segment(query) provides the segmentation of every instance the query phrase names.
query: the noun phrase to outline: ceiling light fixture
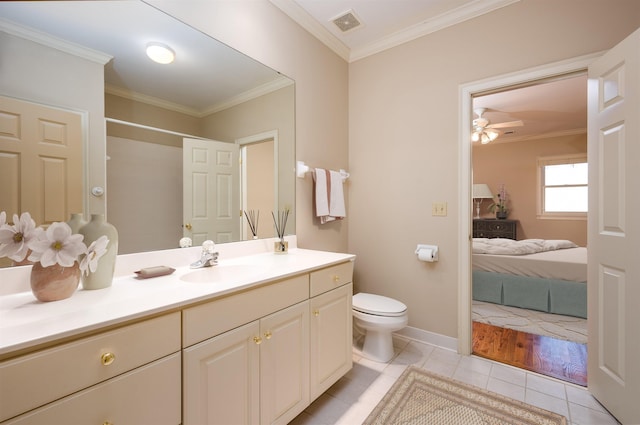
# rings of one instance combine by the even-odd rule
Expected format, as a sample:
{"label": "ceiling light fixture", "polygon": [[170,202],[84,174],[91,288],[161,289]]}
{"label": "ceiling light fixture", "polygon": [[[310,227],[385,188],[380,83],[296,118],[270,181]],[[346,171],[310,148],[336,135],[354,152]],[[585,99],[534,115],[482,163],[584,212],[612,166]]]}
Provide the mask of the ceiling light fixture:
{"label": "ceiling light fixture", "polygon": [[481,144],[487,144],[495,140],[499,136],[499,132],[495,130],[486,128],[477,127],[474,131],[472,135],[472,141],[475,142],[481,141]]}
{"label": "ceiling light fixture", "polygon": [[161,64],[168,64],[172,63],[175,59],[175,52],[169,47],[161,43],[153,42],[147,45],[146,52],[147,56],[154,61]]}

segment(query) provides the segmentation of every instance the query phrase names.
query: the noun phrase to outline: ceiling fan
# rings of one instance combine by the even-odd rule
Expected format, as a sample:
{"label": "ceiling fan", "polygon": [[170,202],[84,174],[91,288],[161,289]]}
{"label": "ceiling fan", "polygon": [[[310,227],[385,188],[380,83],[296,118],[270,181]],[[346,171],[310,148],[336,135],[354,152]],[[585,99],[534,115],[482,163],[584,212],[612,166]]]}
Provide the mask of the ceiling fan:
{"label": "ceiling fan", "polygon": [[477,108],[473,111],[479,117],[473,120],[473,131],[471,139],[474,142],[480,141],[483,145],[489,143],[495,140],[500,134],[499,128],[504,128],[522,126],[524,121],[520,120],[498,123],[494,124],[490,124],[488,119],[481,117],[486,110],[486,108]]}

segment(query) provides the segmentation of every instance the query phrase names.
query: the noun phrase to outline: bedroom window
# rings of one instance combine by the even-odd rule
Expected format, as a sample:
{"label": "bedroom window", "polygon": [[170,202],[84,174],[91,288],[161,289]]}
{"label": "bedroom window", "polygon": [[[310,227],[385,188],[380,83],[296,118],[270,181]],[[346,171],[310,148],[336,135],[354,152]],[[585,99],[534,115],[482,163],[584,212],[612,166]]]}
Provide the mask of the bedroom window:
{"label": "bedroom window", "polygon": [[546,157],[538,159],[539,189],[538,218],[566,219],[586,219],[588,208],[588,167],[586,154],[578,156],[566,156]]}

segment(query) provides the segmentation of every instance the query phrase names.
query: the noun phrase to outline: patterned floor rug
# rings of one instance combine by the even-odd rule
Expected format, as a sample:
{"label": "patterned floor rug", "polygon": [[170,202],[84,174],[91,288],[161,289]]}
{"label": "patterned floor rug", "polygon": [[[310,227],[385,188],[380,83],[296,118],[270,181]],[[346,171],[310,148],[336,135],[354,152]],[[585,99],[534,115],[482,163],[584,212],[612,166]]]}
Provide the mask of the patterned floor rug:
{"label": "patterned floor rug", "polygon": [[483,302],[473,300],[472,309],[472,320],[478,322],[529,333],[567,340],[581,344],[587,344],[587,320],[580,318],[547,313],[536,311]]}
{"label": "patterned floor rug", "polygon": [[566,417],[497,394],[434,374],[414,366],[409,366],[364,422],[368,425],[397,425],[401,424],[416,425],[438,424],[457,425],[493,425],[504,424],[527,425],[567,425]]}

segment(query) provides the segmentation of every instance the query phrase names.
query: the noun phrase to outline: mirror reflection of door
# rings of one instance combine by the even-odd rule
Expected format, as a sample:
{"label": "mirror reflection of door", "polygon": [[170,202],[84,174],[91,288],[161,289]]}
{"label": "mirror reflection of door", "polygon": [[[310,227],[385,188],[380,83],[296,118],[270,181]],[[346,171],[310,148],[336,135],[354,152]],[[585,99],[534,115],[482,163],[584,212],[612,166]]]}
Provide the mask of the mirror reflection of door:
{"label": "mirror reflection of door", "polygon": [[56,221],[65,221],[69,219],[70,213],[83,212],[82,131],[82,117],[79,113],[6,97],[0,95],[0,182],[0,211],[6,211],[9,222],[13,215],[29,212],[37,225],[50,224]]}
{"label": "mirror reflection of door", "polygon": [[235,144],[209,140],[184,138],[183,143],[183,214],[184,236],[192,239],[194,245],[200,245],[206,240],[212,240],[217,243],[231,242],[239,239],[239,228],[237,221],[239,206],[239,147]]}
{"label": "mirror reflection of door", "polygon": [[[256,230],[258,238],[273,237],[271,211],[275,211],[276,205],[274,189],[274,182],[276,166],[274,162],[274,139],[268,139],[254,143],[243,145],[241,149],[242,203],[242,211],[253,212],[256,219]],[[254,236],[245,218],[242,227],[242,239],[250,239]]]}

